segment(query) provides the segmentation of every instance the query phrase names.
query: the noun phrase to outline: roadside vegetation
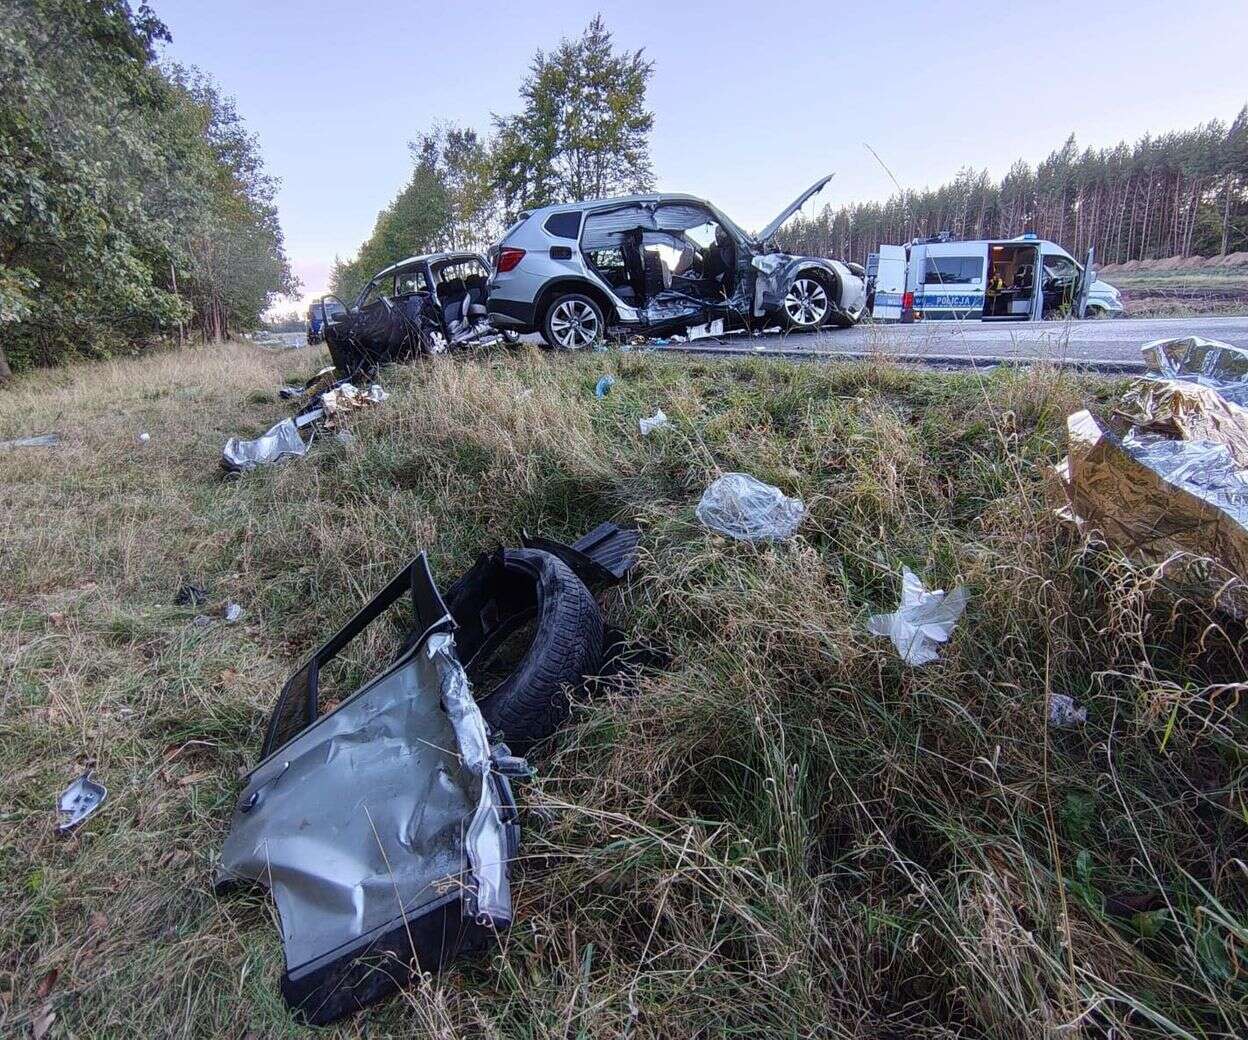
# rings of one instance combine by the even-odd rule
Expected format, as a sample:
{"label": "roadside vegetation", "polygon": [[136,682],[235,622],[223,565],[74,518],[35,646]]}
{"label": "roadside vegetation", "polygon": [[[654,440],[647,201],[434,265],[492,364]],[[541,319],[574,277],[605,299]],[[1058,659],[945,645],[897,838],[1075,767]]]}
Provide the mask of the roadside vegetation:
{"label": "roadside vegetation", "polygon": [[[514,874],[518,921],[494,955],[462,964],[319,1036],[495,1037],[1244,1036],[1248,1011],[1244,865],[1248,739],[1241,702],[1245,630],[1194,602],[1175,602],[1144,572],[1059,527],[1044,500],[1044,470],[1062,455],[1067,412],[1112,401],[1117,385],[1049,368],[934,375],[878,362],[808,366],[752,359],[705,363],[623,354],[552,358],[536,351],[441,360],[386,374],[391,400],[354,420],[355,443],[320,442],[305,459],[226,483],[216,465],[226,435],[260,432],[286,412],[272,388],[315,370],[319,359],[228,345],[26,375],[0,398],[0,438],[59,430],[61,446],[1,452],[0,754],[7,795],[0,833],[0,1034],[51,1024],[48,1036],[298,1036],[276,993],[282,958],[271,906],[260,896],[216,900],[209,881],[244,769],[255,761],[266,715],[287,673],[422,547],[445,582],[484,549],[525,529],[572,537],[605,518],[641,526],[643,554],[635,575],[607,601],[612,620],[672,659],[634,685],[585,697],[557,742],[532,756],[538,778],[520,789],[525,844]],[[759,546],[729,542],[699,526],[692,509],[709,480],[742,469],[804,498],[811,514],[792,542]],[[936,664],[907,670],[888,642],[866,635],[868,615],[895,607],[903,564],[944,589],[965,582],[971,603]],[[104,808],[70,839],[54,838],[54,797],[88,760],[111,792]],[[1064,693],[1089,709],[1085,726],[1051,730],[1045,701]],[[172,605],[184,581],[207,585],[208,605]],[[389,651],[380,635],[354,660],[356,678]],[[636,422],[659,406],[672,422],[644,439]],[[236,626],[218,620],[227,599],[246,610]],[[592,393],[604,372],[616,379],[606,399]]]}
{"label": "roadside vegetation", "polygon": [[170,34],[146,4],[135,10],[124,0],[5,0],[0,25],[0,74],[4,95],[0,110],[0,382],[15,370],[81,356],[102,356],[149,347],[171,337],[217,339],[254,326],[273,295],[297,288],[285,255],[274,199],[277,188],[232,101],[198,70],[157,64],[157,48]]}

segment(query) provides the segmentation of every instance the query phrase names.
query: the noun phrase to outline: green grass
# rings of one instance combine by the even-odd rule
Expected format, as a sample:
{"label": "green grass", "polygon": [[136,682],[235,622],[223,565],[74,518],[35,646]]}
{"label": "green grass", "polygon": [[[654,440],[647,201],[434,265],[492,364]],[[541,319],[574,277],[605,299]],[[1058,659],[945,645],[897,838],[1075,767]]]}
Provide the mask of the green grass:
{"label": "green grass", "polygon": [[[272,908],[262,897],[216,899],[209,880],[234,800],[284,676],[422,547],[445,583],[484,548],[529,529],[567,538],[606,518],[641,526],[643,555],[631,580],[606,600],[611,620],[673,655],[670,669],[583,703],[556,743],[533,756],[539,778],[520,789],[524,841],[515,876],[517,923],[492,956],[464,963],[321,1035],[478,1037],[977,1037],[1243,1035],[1247,1012],[1244,848],[1248,741],[1240,702],[1244,630],[1166,593],[1123,558],[1085,545],[1053,519],[1044,500],[1044,470],[1060,458],[1067,412],[1112,397],[1119,387],[1047,368],[938,375],[878,363],[799,365],[753,359],[710,363],[632,355],[481,354],[389,373],[390,402],[354,420],[355,445],[323,442],[296,463],[223,482],[215,465],[226,435],[262,430],[285,413],[272,388],[316,369],[318,360],[230,347],[30,376],[0,395],[0,438],[59,429],[63,446],[1,454],[0,769],[0,1034],[20,1035],[40,1013],[55,1012],[51,1036],[300,1036],[275,991],[283,963]],[[708,481],[742,469],[805,499],[811,513],[795,540],[770,547],[732,543],[702,529],[692,510]],[[964,581],[972,601],[938,663],[912,671],[864,628],[869,614],[894,607],[903,563],[945,589]],[[89,758],[111,793],[104,809],[69,839],[54,837],[54,797]],[[1090,710],[1086,728],[1054,733],[1044,723],[1049,692],[1070,693]],[[199,611],[171,605],[182,579],[207,584],[212,601]],[[240,625],[195,625],[230,599],[247,609]],[[353,657],[354,675],[387,649],[379,632]],[[636,422],[659,406],[672,422],[645,439]],[[602,401],[592,387],[608,371],[617,382]]]}

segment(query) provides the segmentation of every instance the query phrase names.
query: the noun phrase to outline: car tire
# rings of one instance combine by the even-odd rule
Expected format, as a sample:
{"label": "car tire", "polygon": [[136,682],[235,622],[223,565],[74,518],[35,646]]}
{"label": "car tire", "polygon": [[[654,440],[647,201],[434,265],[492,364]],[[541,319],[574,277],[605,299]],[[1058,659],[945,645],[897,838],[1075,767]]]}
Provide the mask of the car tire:
{"label": "car tire", "polygon": [[783,328],[789,331],[815,331],[825,324],[833,312],[832,291],[827,278],[813,271],[800,271],[794,279],[776,313]]}
{"label": "car tire", "polygon": [[591,297],[582,293],[563,293],[552,299],[543,316],[541,327],[542,338],[552,348],[573,351],[592,349],[602,341],[605,335],[605,317],[601,306]]}
{"label": "car tire", "polygon": [[568,692],[582,687],[586,677],[595,673],[602,663],[605,626],[601,609],[588,588],[564,562],[552,554],[537,549],[513,549],[505,552],[503,566],[514,576],[534,584],[536,607],[503,620],[490,634],[465,666],[485,720],[518,755],[551,736],[571,713]]}

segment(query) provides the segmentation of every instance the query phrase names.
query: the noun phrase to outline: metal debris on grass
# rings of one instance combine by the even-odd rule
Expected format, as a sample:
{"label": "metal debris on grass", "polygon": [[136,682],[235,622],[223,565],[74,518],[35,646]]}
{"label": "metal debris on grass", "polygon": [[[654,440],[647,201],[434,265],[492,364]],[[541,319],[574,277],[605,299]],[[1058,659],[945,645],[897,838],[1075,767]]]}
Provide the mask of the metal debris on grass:
{"label": "metal debris on grass", "polygon": [[56,828],[58,833],[66,833],[79,825],[96,812],[103,803],[107,795],[106,787],[91,779],[91,770],[89,770],[72,782],[62,793],[57,801],[57,809],[61,819]]}

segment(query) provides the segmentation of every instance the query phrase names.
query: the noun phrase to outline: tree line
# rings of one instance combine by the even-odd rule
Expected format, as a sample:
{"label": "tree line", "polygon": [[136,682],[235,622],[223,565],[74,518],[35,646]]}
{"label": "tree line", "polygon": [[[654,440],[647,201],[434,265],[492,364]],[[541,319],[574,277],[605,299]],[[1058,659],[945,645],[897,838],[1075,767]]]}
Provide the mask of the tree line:
{"label": "tree line", "polygon": [[1034,169],[1019,159],[999,182],[983,171],[963,170],[954,181],[931,190],[899,192],[885,202],[826,207],[813,218],[794,219],[784,232],[784,245],[792,251],[862,260],[881,243],[897,244],[946,231],[965,239],[1012,237],[1028,230],[1063,245],[1077,255],[1094,246],[1098,262],[1105,264],[1173,256],[1222,255],[1248,248],[1248,110],[1246,106],[1229,126],[1217,119],[1187,131],[1143,137],[1132,145],[1122,142],[1111,148],[1079,150],[1073,135]]}
{"label": "tree line", "polygon": [[654,117],[645,104],[646,89],[654,67],[641,51],[617,51],[600,15],[577,38],[564,38],[552,52],[538,51],[519,90],[521,106],[517,115],[493,117],[492,135],[453,125],[435,125],[409,144],[414,166],[408,183],[379,215],[374,230],[352,259],[336,259],[330,275],[330,291],[349,304],[375,272],[407,256],[433,251],[484,248],[496,241],[520,211],[554,203],[651,190],[655,181],[648,146]]}
{"label": "tree line", "polygon": [[124,0],[4,0],[5,17],[0,20],[0,80],[5,86],[0,112],[0,379],[17,369],[79,355],[100,356],[174,336],[214,340],[255,324],[274,295],[296,291],[274,202],[277,187],[232,101],[199,71],[157,62],[156,46],[171,35],[146,4],[134,9]]}

